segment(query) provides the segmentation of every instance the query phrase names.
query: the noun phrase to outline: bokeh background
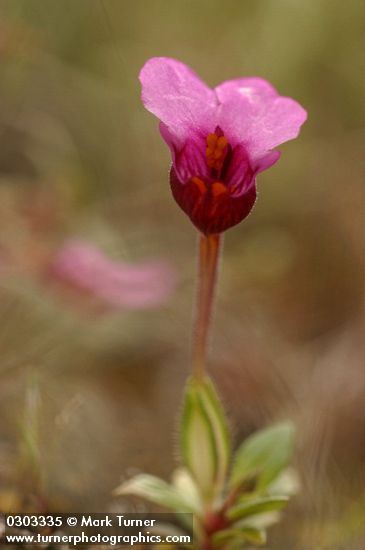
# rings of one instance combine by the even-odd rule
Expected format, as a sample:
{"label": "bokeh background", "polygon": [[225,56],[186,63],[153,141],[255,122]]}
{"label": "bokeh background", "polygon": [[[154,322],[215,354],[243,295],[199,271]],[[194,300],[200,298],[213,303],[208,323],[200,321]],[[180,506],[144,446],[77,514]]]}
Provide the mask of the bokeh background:
{"label": "bokeh background", "polygon": [[[362,0],[225,0],[138,0],[0,0],[0,24],[0,508],[4,510],[34,507],[101,512],[130,504],[113,499],[111,493],[121,480],[142,469],[168,478],[175,461],[175,433],[182,388],[189,371],[189,343],[195,280],[196,232],[170,196],[167,179],[169,154],[157,131],[157,121],[142,108],[137,74],[147,58],[158,55],[177,57],[192,66],[211,86],[233,77],[257,75],[272,81],[281,94],[292,96],[306,107],[310,115],[299,139],[281,147],[283,154],[278,164],[259,178],[259,199],[251,217],[226,234],[216,318],[210,356],[211,371],[226,405],[238,440],[257,428],[283,418],[292,418],[298,429],[295,463],[301,478],[301,491],[290,506],[281,524],[272,529],[269,547],[273,550],[361,550],[365,544],[365,171],[364,141],[365,87],[365,6]],[[156,304],[113,304],[62,281],[52,267],[62,247],[74,239],[90,244],[112,261],[137,266],[144,262],[164,262],[171,272],[170,289]]]}

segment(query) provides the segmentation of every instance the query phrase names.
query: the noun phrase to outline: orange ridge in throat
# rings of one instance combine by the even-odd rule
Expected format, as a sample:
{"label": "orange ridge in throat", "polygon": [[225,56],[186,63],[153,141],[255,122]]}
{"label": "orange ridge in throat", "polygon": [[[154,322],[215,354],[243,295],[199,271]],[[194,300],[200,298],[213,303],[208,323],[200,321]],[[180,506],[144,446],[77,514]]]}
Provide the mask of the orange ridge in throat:
{"label": "orange ridge in throat", "polygon": [[202,195],[207,191],[207,187],[204,181],[198,177],[196,176],[194,177],[193,177],[191,181],[197,186],[201,195]]}
{"label": "orange ridge in throat", "polygon": [[221,131],[219,133],[217,128],[215,133],[211,133],[207,135],[206,141],[207,145],[206,150],[206,155],[207,163],[208,167],[219,171],[222,169],[225,158],[227,153],[228,147],[228,142],[226,138]]}

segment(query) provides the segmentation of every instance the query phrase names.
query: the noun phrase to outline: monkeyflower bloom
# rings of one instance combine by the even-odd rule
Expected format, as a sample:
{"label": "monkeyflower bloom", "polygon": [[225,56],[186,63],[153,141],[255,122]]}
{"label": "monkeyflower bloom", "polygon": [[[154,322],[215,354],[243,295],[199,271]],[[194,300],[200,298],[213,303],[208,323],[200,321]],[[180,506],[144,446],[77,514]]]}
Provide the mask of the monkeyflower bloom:
{"label": "monkeyflower bloom", "polygon": [[64,244],[53,260],[51,269],[53,276],[78,290],[83,291],[100,300],[105,304],[114,308],[120,308],[137,309],[157,306],[167,301],[171,294],[175,285],[175,277],[170,267],[161,261],[152,261],[135,264],[119,261],[114,261],[101,252],[94,244],[79,240],[70,240]]}
{"label": "monkeyflower bloom", "polygon": [[173,475],[171,484],[153,476],[142,473],[125,482],[117,489],[116,494],[140,497],[177,512],[194,514],[194,531],[196,547],[205,550],[216,548],[242,548],[246,543],[260,545],[266,543],[266,529],[286,504],[292,490],[282,484],[293,447],[293,425],[286,423],[268,428],[250,436],[233,456],[229,424],[223,407],[207,372],[207,355],[223,231],[243,220],[253,207],[256,196],[255,180],[257,174],[273,165],[281,154],[274,147],[297,136],[301,125],[307,117],[304,109],[292,99],[279,96],[269,83],[259,78],[248,78],[228,81],[211,90],[184,64],[169,58],[151,58],[140,72],[143,105],[160,119],[160,132],[173,153],[170,181],[173,194],[177,202],[200,231],[199,240],[196,304],[191,357],[192,375],[185,387],[180,429],[180,465]]}
{"label": "monkeyflower bloom", "polygon": [[211,90],[186,64],[170,58],[150,58],[141,70],[142,100],[146,108],[160,119],[160,133],[170,148],[172,156],[172,165],[170,173],[170,184],[175,200],[199,230],[206,235],[220,233],[242,221],[250,212],[256,200],[256,175],[273,165],[280,158],[280,152],[272,149],[281,144],[298,136],[300,127],[306,119],[306,111],[293,99],[280,96],[272,85],[264,79],[252,77],[226,81]]}

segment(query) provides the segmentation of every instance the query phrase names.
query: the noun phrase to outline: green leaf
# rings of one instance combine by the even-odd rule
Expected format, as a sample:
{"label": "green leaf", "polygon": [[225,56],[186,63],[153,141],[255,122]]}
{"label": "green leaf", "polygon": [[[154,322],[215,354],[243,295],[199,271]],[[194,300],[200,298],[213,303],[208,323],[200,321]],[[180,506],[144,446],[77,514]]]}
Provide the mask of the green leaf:
{"label": "green leaf", "polygon": [[213,535],[213,545],[215,545],[219,548],[223,544],[230,542],[235,542],[239,543],[240,541],[258,545],[262,545],[266,543],[266,534],[264,530],[257,529],[249,526],[246,526],[241,528],[232,528],[220,531]]}
{"label": "green leaf", "polygon": [[280,511],[273,511],[271,512],[267,512],[251,516],[235,522],[232,527],[236,528],[241,527],[239,528],[246,527],[253,527],[257,529],[266,531],[270,527],[277,523],[280,519]]}
{"label": "green leaf", "polygon": [[230,482],[230,487],[237,487],[245,481],[256,479],[257,483],[257,490],[261,490],[267,487],[280,473],[287,465],[291,457],[294,443],[294,428],[291,423],[286,422],[262,430],[250,436],[239,448],[235,456]]}
{"label": "green leaf", "polygon": [[271,483],[267,490],[267,493],[272,496],[285,495],[289,497],[294,495],[298,493],[301,485],[299,476],[297,472],[292,468],[288,467],[280,473],[276,479]]}
{"label": "green leaf", "polygon": [[191,504],[195,511],[203,513],[203,505],[200,496],[198,488],[194,480],[189,472],[184,468],[178,468],[173,472],[172,479],[172,485],[184,499],[188,500]]}
{"label": "green leaf", "polygon": [[181,433],[181,449],[183,461],[185,465],[192,475],[200,489],[204,497],[211,495],[216,475],[217,467],[217,458],[213,433],[208,416],[201,403],[198,390],[196,384],[189,384],[186,391],[183,410]]}
{"label": "green leaf", "polygon": [[188,383],[185,394],[181,430],[181,451],[183,462],[192,475],[205,499],[212,499],[223,486],[230,456],[230,449],[229,432],[222,407],[210,379],[205,379],[201,381],[192,380]]}
{"label": "green leaf", "polygon": [[132,495],[140,497],[153,502],[164,507],[173,509],[180,512],[196,512],[194,505],[189,499],[180,494],[178,490],[161,479],[151,475],[145,474],[140,474],[135,477],[121,484],[114,492],[115,495]]}
{"label": "green leaf", "polygon": [[288,497],[259,497],[255,498],[244,498],[238,501],[236,505],[229,509],[227,515],[230,520],[234,521],[246,518],[252,516],[269,512],[282,510],[288,502]]}
{"label": "green leaf", "polygon": [[201,399],[210,420],[214,437],[217,459],[217,483],[220,489],[223,488],[231,455],[231,446],[230,435],[228,425],[223,407],[216,392],[213,384],[209,378],[206,378],[201,393]]}

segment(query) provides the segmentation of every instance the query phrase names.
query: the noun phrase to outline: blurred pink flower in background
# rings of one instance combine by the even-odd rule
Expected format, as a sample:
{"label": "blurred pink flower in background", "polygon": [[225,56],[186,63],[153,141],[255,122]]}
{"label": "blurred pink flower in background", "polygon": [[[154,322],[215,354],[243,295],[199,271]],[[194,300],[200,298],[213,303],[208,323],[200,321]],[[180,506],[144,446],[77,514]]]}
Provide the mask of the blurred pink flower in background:
{"label": "blurred pink flower in background", "polygon": [[85,291],[94,297],[99,299],[105,304],[114,308],[120,308],[137,309],[158,306],[166,302],[171,295],[175,286],[175,275],[171,267],[165,262],[156,260],[137,263],[129,263],[110,259],[93,244],[80,240],[71,240],[66,242],[56,255],[51,263],[51,272],[53,276],[62,281],[81,291]]}

